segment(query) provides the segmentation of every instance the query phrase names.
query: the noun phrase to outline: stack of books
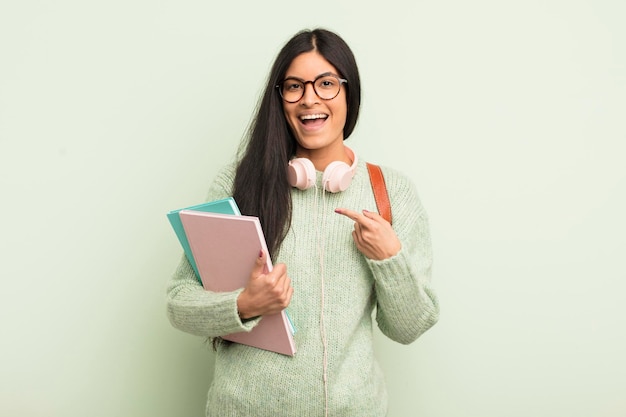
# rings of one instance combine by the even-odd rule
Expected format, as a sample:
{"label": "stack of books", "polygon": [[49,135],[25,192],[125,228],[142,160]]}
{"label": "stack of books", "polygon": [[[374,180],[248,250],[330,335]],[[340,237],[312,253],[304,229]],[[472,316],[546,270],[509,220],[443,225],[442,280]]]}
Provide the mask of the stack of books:
{"label": "stack of books", "polygon": [[[258,217],[242,215],[233,197],[209,202],[171,211],[166,215],[199,281],[206,290],[216,292],[226,292],[244,288],[250,278],[250,274],[255,265],[260,251],[266,253],[266,272],[271,272],[273,268],[261,225]],[[249,332],[240,332],[222,336],[223,339],[291,356],[296,352],[293,336],[295,331],[286,311],[280,313],[263,316],[257,325]]]}

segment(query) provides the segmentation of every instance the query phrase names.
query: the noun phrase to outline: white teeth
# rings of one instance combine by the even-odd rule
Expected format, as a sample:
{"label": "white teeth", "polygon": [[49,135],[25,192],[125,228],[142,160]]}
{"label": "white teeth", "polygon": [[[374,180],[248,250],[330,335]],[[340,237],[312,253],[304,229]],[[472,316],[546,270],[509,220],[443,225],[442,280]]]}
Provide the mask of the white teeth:
{"label": "white teeth", "polygon": [[305,120],[322,119],[326,119],[328,116],[324,114],[311,114],[309,115],[304,115],[300,116],[301,120]]}

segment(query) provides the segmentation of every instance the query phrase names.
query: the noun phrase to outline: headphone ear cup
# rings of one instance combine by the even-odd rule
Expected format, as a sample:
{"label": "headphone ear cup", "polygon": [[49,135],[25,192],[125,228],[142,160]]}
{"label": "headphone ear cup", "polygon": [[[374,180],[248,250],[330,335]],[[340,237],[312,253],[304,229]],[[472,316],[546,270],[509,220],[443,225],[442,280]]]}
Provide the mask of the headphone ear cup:
{"label": "headphone ear cup", "polygon": [[316,174],[314,165],[308,158],[295,158],[290,161],[288,165],[288,180],[290,185],[302,190],[308,189],[314,185],[316,180]]}
{"label": "headphone ear cup", "polygon": [[350,184],[354,173],[350,166],[343,162],[339,161],[335,161],[330,163],[324,171],[323,180],[323,185],[326,190],[334,193],[346,190]]}

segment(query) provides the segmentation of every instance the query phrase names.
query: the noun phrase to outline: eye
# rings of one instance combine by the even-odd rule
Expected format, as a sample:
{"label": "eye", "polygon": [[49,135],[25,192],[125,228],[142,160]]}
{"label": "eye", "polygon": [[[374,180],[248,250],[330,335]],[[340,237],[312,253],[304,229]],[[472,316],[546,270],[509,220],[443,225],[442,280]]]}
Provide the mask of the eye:
{"label": "eye", "polygon": [[302,83],[299,82],[295,80],[285,80],[283,84],[283,91],[290,92],[295,92],[300,91],[303,87]]}
{"label": "eye", "polygon": [[333,77],[327,76],[329,77],[324,77],[319,79],[316,84],[318,88],[325,89],[335,89],[337,84],[338,84],[338,81]]}

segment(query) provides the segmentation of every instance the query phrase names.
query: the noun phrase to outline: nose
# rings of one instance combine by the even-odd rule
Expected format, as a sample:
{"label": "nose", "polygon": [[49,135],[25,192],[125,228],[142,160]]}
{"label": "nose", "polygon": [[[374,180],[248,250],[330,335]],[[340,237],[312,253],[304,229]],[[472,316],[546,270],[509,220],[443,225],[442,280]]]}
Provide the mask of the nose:
{"label": "nose", "polygon": [[308,81],[304,83],[304,91],[303,96],[301,99],[301,104],[307,105],[311,104],[316,103],[318,98],[317,94],[314,89],[314,86],[313,81]]}

